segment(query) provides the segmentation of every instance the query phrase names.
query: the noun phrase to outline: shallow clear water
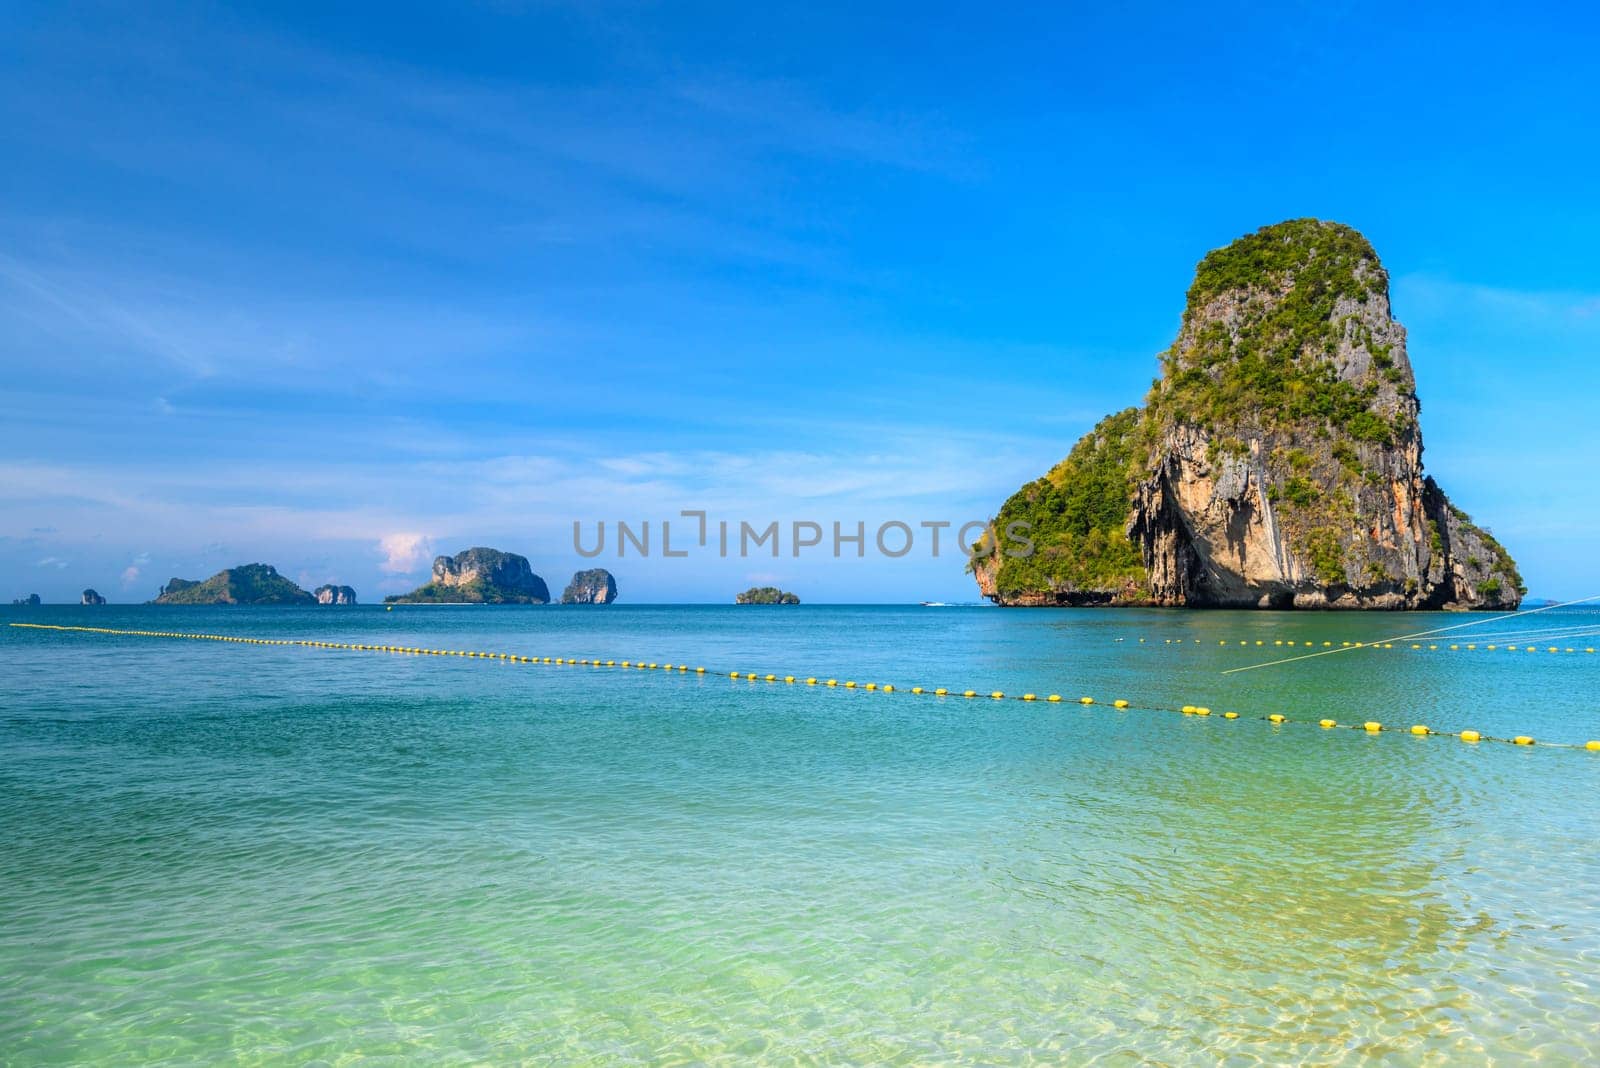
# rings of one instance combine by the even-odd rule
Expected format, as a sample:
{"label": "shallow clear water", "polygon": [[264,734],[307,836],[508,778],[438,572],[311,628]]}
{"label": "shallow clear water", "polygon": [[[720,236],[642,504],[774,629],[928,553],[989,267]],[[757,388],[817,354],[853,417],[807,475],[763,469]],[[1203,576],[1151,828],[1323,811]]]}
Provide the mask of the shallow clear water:
{"label": "shallow clear water", "polygon": [[[1320,716],[1577,742],[1600,737],[1600,654],[1573,652],[1448,651],[1472,631],[1440,636],[1440,650],[1361,650],[1234,676],[1221,670],[1293,654],[1304,641],[1365,640],[1470,621],[1470,617],[889,608],[66,609],[0,610],[0,619],[669,662],[896,684],[894,695],[648,672],[0,629],[0,1059],[9,1064],[380,1061],[618,1063],[1329,1063],[1594,1062],[1600,1059],[1600,754],[1316,729]],[[911,696],[911,685],[1096,696],[1097,706]],[[1478,628],[1497,635],[1600,624],[1600,612],[1564,610]],[[1199,704],[1248,714],[1238,721],[1106,708],[1117,697],[1143,704]],[[1289,714],[1276,728],[1248,716]]]}

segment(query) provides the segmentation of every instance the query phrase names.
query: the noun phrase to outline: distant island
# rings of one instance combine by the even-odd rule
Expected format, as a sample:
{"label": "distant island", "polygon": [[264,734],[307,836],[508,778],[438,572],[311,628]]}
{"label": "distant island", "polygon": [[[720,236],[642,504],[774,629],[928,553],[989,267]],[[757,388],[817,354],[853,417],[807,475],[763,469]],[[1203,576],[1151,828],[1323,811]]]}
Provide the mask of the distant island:
{"label": "distant island", "polygon": [[1369,241],[1348,225],[1299,218],[1267,227],[1206,255],[1197,267],[1176,340],[1162,356],[1162,374],[1139,407],[1102,419],[1054,468],[1007,499],[974,553],[972,566],[981,594],[1002,605],[1151,605],[1208,607],[1403,609],[1515,609],[1527,590],[1508,550],[1453,503],[1423,470],[1418,398],[1404,330],[1391,316],[1388,276]]}
{"label": "distant island", "polygon": [[32,593],[23,598],[15,599],[11,602],[13,606],[39,606],[42,602],[40,596],[36,593]]}
{"label": "distant island", "polygon": [[201,582],[176,578],[169,580],[152,603],[159,605],[313,605],[318,602],[315,597],[278,573],[272,565],[256,563],[226,569]]}
{"label": "distant island", "polygon": [[433,561],[431,581],[407,594],[386,596],[385,602],[395,604],[418,603],[548,604],[550,598],[548,587],[541,577],[533,573],[527,559],[520,555],[483,547],[473,547],[453,556],[440,555]]}
{"label": "distant island", "polygon": [[603,605],[614,602],[617,597],[617,587],[614,578],[609,571],[602,568],[577,571],[561,596],[561,605],[588,604]]}
{"label": "distant island", "polygon": [[98,605],[104,605],[107,603],[105,598],[92,588],[89,588],[82,591],[80,600],[80,604],[85,606]]}
{"label": "distant island", "polygon": [[735,604],[742,605],[797,605],[801,603],[799,597],[790,592],[782,591],[775,587],[753,587],[735,596]]}
{"label": "distant island", "polygon": [[312,595],[318,604],[327,605],[357,605],[356,593],[352,587],[345,585],[335,585],[327,584],[317,588]]}

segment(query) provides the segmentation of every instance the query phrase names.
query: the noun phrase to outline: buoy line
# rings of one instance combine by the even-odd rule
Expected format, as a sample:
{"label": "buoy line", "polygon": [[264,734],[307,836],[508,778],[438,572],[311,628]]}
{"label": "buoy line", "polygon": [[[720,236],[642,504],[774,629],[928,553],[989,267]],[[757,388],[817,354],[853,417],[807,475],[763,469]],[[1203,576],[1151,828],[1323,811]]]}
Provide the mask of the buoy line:
{"label": "buoy line", "polygon": [[[1475,641],[1468,643],[1459,640],[1445,644],[1435,641],[1424,643],[1397,641],[1362,642],[1303,639],[1219,639],[1212,648],[1244,649],[1270,647],[1299,647],[1309,649],[1320,647],[1331,652],[1347,649],[1429,651],[1507,651],[1595,655],[1597,651],[1594,645],[1565,645],[1571,641],[1600,639],[1600,629],[1587,629],[1582,631],[1475,636]],[[1209,647],[1203,639],[1168,638],[1162,640],[1162,645],[1176,648]],[[1139,638],[1138,644],[1155,645],[1149,639]],[[1558,641],[1561,645],[1549,645]]]}
{"label": "buoy line", "polygon": [[[1599,601],[1600,594],[1572,601],[1552,604],[1524,612],[1512,612],[1453,625],[1379,639],[1378,644],[1409,641],[1514,618],[1525,618],[1555,609]],[[1223,674],[1228,675],[1286,664],[1346,652],[1353,648],[1371,647],[1374,642],[1323,649],[1317,652],[1225,670]]]}
{"label": "buoy line", "polygon": [[[721,677],[736,680],[888,694],[1071,704],[1111,708],[1117,711],[1163,712],[1208,719],[1214,715],[1210,707],[1190,705],[1178,707],[1139,704],[1121,698],[1106,703],[1089,695],[1071,699],[1052,693],[1042,697],[1034,693],[1010,694],[997,690],[983,692],[972,689],[909,687],[851,680],[737,671],[712,671],[703,666],[614,659],[525,656],[501,652],[435,649],[422,647],[320,641],[305,639],[278,639],[233,635],[106,628],[11,622],[11,628],[116,636],[139,637],[426,656],[451,656],[530,664],[660,671],[699,677]],[[1320,729],[1344,729],[1368,734],[1405,733],[1415,736],[1457,738],[1466,743],[1491,743],[1600,752],[1600,740],[1575,743],[1537,741],[1531,736],[1500,737],[1473,730],[1441,731],[1420,724],[1407,727],[1385,725],[1377,721],[1343,722],[1326,717],[1314,722]],[[1224,711],[1214,716],[1226,721],[1262,721],[1274,726],[1312,724],[1309,719],[1294,719],[1282,713],[1256,714]]]}

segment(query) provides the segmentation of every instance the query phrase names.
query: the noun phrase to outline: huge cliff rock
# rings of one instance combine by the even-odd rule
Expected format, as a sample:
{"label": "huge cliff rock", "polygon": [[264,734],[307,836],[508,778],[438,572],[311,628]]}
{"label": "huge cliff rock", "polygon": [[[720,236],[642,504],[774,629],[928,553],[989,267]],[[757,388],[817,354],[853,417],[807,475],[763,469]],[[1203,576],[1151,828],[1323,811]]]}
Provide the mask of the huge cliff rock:
{"label": "huge cliff rock", "polygon": [[584,604],[598,604],[602,605],[612,603],[617,598],[617,587],[613,576],[606,569],[597,568],[577,571],[562,594],[561,603],[565,605]]}
{"label": "huge cliff rock", "polygon": [[1176,341],[1162,356],[1162,372],[1142,407],[1103,419],[1050,473],[1017,491],[1002,507],[973,567],[982,594],[1006,605],[1140,604],[1205,606],[1414,609],[1515,608],[1526,591],[1513,559],[1488,531],[1475,525],[1423,471],[1418,400],[1403,327],[1391,317],[1387,275],[1367,239],[1349,227],[1305,218],[1266,227],[1206,256],[1197,269]]}
{"label": "huge cliff rock", "polygon": [[475,547],[453,556],[438,556],[433,563],[431,582],[408,594],[384,598],[390,603],[458,603],[547,604],[550,598],[547,585],[541,577],[533,573],[527,559],[520,555],[489,548]]}
{"label": "huge cliff rock", "polygon": [[353,588],[347,585],[324,584],[313,591],[313,596],[319,605],[357,605],[356,593]]}
{"label": "huge cliff rock", "polygon": [[256,563],[226,569],[201,582],[174,578],[165,585],[153,603],[163,605],[298,605],[316,603],[313,596],[279,574],[273,566]]}
{"label": "huge cliff rock", "polygon": [[82,591],[80,600],[80,604],[86,606],[99,606],[107,603],[105,598],[92,588],[89,588]]}

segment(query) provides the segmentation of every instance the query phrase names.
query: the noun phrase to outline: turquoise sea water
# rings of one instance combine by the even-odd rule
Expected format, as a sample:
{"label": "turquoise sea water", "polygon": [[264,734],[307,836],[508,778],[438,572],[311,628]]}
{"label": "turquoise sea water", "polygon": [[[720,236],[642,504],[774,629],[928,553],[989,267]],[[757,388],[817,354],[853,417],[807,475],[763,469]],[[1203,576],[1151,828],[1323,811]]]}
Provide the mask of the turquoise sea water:
{"label": "turquoise sea water", "polygon": [[[638,660],[895,684],[892,695],[656,672],[0,629],[0,1063],[140,1063],[979,1064],[1600,1062],[1600,753],[1317,729],[1321,716],[1566,741],[1600,738],[1600,655],[1581,651],[1596,638],[1531,642],[1577,652],[1465,651],[1473,631],[1316,659],[1236,676],[1221,670],[1304,651],[1299,642],[1362,640],[1469,622],[1471,617],[970,609],[637,607],[602,608],[9,609],[2,620]],[[1494,636],[1600,626],[1600,612],[1572,608],[1476,628]],[[913,686],[1096,696],[1092,706],[911,696]],[[1245,712],[1238,721],[1108,708],[1111,699]]]}

